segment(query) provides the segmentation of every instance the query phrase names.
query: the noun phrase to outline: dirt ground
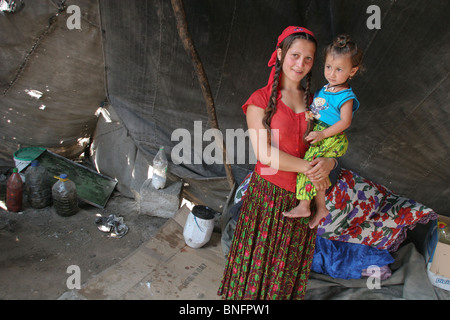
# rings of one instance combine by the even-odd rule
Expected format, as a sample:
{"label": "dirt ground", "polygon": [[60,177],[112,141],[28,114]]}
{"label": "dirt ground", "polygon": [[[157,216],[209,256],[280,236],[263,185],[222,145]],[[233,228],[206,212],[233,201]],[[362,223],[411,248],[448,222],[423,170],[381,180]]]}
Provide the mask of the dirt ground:
{"label": "dirt ground", "polygon": [[[64,292],[68,291],[67,280],[73,273],[67,267],[75,265],[80,268],[82,284],[92,277],[124,258],[155,234],[158,230],[168,219],[140,214],[138,203],[132,199],[124,197],[119,192],[114,192],[104,209],[100,209],[87,204],[80,204],[80,211],[72,217],[63,217],[56,214],[55,210],[52,206],[42,209],[34,209],[26,205],[23,212],[17,213],[9,212],[0,207],[0,281],[1,285],[0,300],[51,300],[58,299]],[[122,217],[129,230],[122,238],[112,238],[109,233],[101,232],[95,222],[99,216],[107,217],[111,214]],[[6,181],[4,176],[0,190],[0,205],[5,202],[6,188]]]}

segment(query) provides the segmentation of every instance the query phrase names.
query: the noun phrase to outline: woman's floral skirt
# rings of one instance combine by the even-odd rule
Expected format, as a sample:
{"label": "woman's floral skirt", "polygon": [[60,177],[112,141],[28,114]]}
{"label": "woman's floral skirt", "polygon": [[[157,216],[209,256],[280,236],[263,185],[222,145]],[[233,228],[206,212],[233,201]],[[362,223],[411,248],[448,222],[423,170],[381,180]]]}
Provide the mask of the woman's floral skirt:
{"label": "woman's floral skirt", "polygon": [[287,191],[265,180],[254,172],[248,187],[234,235],[223,277],[218,294],[227,299],[303,299],[305,293],[315,246],[316,229],[311,230],[308,225],[309,218],[286,218],[281,213],[288,211],[298,204],[295,193]]}

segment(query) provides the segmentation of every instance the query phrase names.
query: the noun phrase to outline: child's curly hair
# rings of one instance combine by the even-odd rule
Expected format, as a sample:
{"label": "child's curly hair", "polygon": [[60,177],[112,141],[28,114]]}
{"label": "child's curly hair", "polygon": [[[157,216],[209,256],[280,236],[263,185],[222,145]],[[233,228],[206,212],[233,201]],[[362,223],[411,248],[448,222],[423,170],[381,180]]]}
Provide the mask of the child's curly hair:
{"label": "child's curly hair", "polygon": [[336,37],[332,43],[325,48],[324,58],[326,58],[328,54],[337,55],[344,55],[349,54],[352,62],[352,67],[357,67],[359,68],[357,72],[361,72],[365,70],[362,63],[363,59],[363,52],[361,48],[356,44],[348,34],[341,34]]}

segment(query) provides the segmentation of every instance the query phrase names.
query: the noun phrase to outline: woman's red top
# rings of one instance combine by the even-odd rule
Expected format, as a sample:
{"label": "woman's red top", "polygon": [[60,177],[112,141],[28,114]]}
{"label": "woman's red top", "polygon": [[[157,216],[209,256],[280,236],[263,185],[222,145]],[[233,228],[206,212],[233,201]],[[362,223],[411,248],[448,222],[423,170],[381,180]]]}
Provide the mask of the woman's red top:
{"label": "woman's red top", "polygon": [[[305,112],[295,113],[292,109],[285,105],[281,99],[281,95],[278,96],[276,110],[271,122],[272,136],[272,144],[287,153],[297,157],[303,158],[308,146],[304,143],[303,138],[304,133],[307,127],[307,123],[305,117]],[[256,172],[265,179],[280,187],[292,192],[296,191],[296,182],[297,172],[290,172],[273,169],[257,161],[255,168]],[[263,109],[267,108],[272,86],[268,85],[254,92],[242,107],[245,114],[249,105],[254,105]]]}

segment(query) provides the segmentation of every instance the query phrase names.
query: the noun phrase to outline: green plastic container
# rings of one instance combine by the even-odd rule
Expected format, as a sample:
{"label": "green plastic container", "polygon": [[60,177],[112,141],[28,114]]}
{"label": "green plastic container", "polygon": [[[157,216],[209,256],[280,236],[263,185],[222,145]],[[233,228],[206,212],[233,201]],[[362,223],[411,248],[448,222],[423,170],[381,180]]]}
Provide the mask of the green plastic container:
{"label": "green plastic container", "polygon": [[18,150],[14,153],[14,159],[16,167],[18,170],[20,172],[27,167],[30,163],[41,155],[46,149],[41,147],[25,147],[27,148],[22,148]]}

